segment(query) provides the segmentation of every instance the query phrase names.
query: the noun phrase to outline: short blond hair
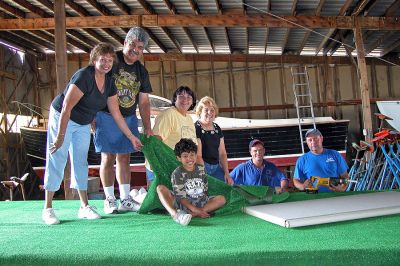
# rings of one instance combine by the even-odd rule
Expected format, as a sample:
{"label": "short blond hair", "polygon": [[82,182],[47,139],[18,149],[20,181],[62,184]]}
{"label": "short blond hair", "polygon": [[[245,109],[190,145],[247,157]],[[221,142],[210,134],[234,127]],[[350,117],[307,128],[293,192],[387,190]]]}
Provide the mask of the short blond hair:
{"label": "short blond hair", "polygon": [[214,108],[215,112],[215,117],[217,117],[219,112],[219,109],[214,99],[208,96],[204,96],[206,97],[201,98],[198,103],[196,107],[196,115],[199,116],[200,116],[201,113],[203,108],[206,106],[209,106]]}

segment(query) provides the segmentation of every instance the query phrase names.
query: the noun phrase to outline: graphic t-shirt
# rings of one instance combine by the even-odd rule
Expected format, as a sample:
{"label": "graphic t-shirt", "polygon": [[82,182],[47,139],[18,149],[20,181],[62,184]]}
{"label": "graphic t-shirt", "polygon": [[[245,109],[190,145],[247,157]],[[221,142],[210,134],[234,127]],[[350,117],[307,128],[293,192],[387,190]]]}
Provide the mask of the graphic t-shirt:
{"label": "graphic t-shirt", "polygon": [[[145,68],[140,61],[137,61],[131,65],[125,63],[122,51],[117,51],[117,57],[118,61],[114,63],[112,71],[112,75],[114,79],[117,90],[118,98],[121,114],[124,116],[130,116],[135,114],[137,105],[139,101],[139,93],[152,93],[152,88],[149,79],[148,71]],[[104,110],[108,112],[108,108]]]}
{"label": "graphic t-shirt", "polygon": [[208,181],[207,176],[204,170],[204,166],[198,165],[196,164],[194,171],[188,171],[182,166],[177,167],[173,172],[171,176],[171,180],[173,191],[175,197],[178,202],[183,199],[187,199],[192,205],[197,206],[201,205],[202,202],[207,201],[208,197]]}

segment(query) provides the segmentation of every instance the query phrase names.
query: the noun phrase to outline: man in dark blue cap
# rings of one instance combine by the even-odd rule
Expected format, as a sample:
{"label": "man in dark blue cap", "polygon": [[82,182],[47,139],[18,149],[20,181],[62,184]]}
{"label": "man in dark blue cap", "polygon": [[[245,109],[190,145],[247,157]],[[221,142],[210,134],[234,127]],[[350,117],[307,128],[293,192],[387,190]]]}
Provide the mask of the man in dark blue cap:
{"label": "man in dark blue cap", "polygon": [[267,161],[264,159],[265,151],[264,143],[261,140],[255,139],[249,143],[249,150],[252,158],[246,162],[240,164],[233,169],[230,175],[234,181],[234,184],[241,185],[266,186],[275,187],[277,192],[282,192],[287,191],[288,185],[288,180],[284,174],[272,163]]}
{"label": "man in dark blue cap", "polygon": [[[307,131],[305,135],[306,141],[310,151],[301,156],[297,161],[296,164],[293,181],[296,188],[302,191],[309,187],[313,186],[311,179],[312,177],[329,178],[343,178],[348,179],[349,177],[347,171],[348,167],[344,159],[337,151],[329,149],[323,148],[323,137],[321,133],[318,129],[314,128]],[[341,184],[337,185],[321,186],[318,189],[319,192],[330,192],[332,191],[341,192],[346,190],[347,186],[346,184]]]}

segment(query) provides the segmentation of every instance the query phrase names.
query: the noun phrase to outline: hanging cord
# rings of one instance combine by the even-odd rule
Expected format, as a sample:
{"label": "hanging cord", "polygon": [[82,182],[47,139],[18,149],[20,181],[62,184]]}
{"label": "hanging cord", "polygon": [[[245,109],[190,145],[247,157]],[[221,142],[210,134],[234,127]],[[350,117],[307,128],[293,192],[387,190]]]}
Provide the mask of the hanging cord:
{"label": "hanging cord", "polygon": [[[250,5],[241,1],[235,0],[236,2],[255,10],[261,13],[263,13],[278,19],[289,23],[298,27],[306,30],[323,37],[347,47],[356,50],[356,48],[340,41],[318,32],[310,28],[306,27],[302,25],[279,16],[268,11],[266,11]],[[367,57],[372,57],[382,61],[391,65],[400,67],[400,65],[397,64],[382,58],[375,56],[369,56]]]}

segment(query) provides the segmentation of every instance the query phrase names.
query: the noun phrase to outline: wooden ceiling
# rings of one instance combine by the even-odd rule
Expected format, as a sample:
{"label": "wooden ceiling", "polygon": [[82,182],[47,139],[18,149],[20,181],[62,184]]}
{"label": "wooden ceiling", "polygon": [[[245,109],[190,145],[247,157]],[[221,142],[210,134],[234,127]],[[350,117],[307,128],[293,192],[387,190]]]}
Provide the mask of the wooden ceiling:
{"label": "wooden ceiling", "polygon": [[[400,50],[400,0],[268,0],[104,0],[65,0],[67,49],[69,53],[88,53],[95,44],[101,41],[111,42],[118,49],[122,46],[126,32],[133,26],[143,26],[151,37],[147,53],[155,54],[210,54],[288,55],[292,56],[303,55],[309,56],[322,55],[346,56],[355,52],[353,28],[358,27],[362,29],[365,51],[369,56],[399,58]],[[52,53],[55,48],[54,40],[55,36],[54,1],[46,0],[1,0],[0,5],[0,41],[34,53]]]}

